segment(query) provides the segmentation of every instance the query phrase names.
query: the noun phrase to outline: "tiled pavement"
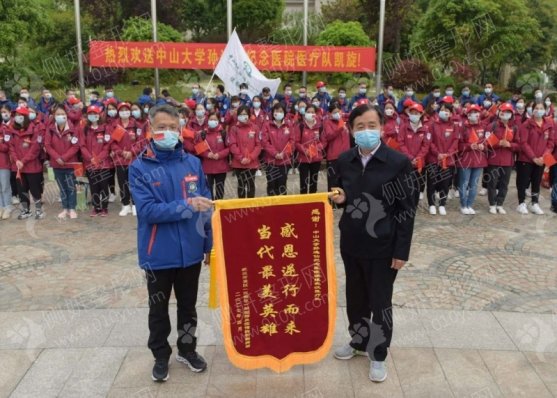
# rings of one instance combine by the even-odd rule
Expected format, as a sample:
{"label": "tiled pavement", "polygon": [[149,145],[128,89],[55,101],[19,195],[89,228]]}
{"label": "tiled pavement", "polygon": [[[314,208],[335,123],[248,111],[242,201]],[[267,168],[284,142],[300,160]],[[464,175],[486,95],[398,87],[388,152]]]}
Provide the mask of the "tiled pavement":
{"label": "tiled pavement", "polygon": [[[13,220],[0,222],[0,383],[0,396],[29,397],[69,396],[196,397],[200,396],[283,397],[423,396],[434,397],[557,396],[557,218],[548,213],[544,216],[520,216],[511,210],[516,206],[515,190],[510,190],[506,217],[488,215],[485,197],[478,198],[478,215],[473,217],[458,215],[456,199],[449,202],[447,218],[429,216],[422,209],[418,216],[411,260],[395,282],[395,335],[388,363],[390,376],[384,384],[373,384],[367,379],[368,365],[364,357],[340,362],[330,355],[318,364],[297,367],[281,375],[265,370],[245,371],[234,368],[227,359],[222,344],[219,312],[207,309],[208,271],[203,269],[199,300],[199,348],[209,362],[209,371],[203,374],[193,374],[183,366],[173,361],[169,383],[154,386],[149,377],[152,359],[146,347],[146,294],[143,279],[135,264],[135,219],[120,219],[114,210],[108,219],[90,219],[84,212],[78,220],[59,223],[55,218],[57,203],[47,205],[48,218],[39,222]],[[347,341],[342,261],[337,256],[338,308],[335,347]],[[258,192],[264,192],[263,178],[258,178]],[[56,195],[47,186],[47,201]],[[295,178],[290,179],[291,188],[295,190]],[[542,207],[547,210],[547,200],[542,200]]]}

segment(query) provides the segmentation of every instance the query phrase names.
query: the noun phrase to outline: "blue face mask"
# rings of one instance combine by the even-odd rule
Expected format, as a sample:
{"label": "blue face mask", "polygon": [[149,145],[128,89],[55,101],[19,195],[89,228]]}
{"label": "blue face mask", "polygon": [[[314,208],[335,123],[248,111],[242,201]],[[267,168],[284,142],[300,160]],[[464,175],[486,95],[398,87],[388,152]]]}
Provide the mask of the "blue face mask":
{"label": "blue face mask", "polygon": [[179,142],[178,132],[169,130],[162,131],[158,131],[154,132],[154,143],[158,149],[165,150],[173,150]]}
{"label": "blue face mask", "polygon": [[219,122],[216,120],[209,120],[208,123],[208,127],[212,129],[216,128],[218,126]]}
{"label": "blue face mask", "polygon": [[360,148],[367,149],[372,149],[376,148],[379,144],[380,140],[380,130],[363,130],[355,133],[354,138],[355,138],[355,142]]}

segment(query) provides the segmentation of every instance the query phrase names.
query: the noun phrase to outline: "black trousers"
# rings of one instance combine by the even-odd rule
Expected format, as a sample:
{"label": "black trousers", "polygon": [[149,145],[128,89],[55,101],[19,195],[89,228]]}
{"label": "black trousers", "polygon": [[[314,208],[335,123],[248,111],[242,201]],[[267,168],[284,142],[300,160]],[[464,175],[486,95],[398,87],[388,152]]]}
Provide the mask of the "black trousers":
{"label": "black trousers", "polygon": [[110,172],[109,186],[109,190],[111,194],[115,195],[116,172],[116,170],[117,169],[113,168],[109,170]]}
{"label": "black trousers", "polygon": [[238,183],[238,198],[255,198],[255,174],[258,169],[236,169],[235,172],[237,177]]}
{"label": "black trousers", "polygon": [[354,349],[367,352],[371,360],[385,361],[392,337],[393,329],[392,303],[393,285],[398,271],[391,268],[392,259],[363,259],[354,257],[345,252],[341,252],[345,268],[346,278],[346,300],[349,325],[348,329],[352,339],[350,344]]}
{"label": "black trousers", "polygon": [[329,193],[333,187],[337,187],[338,185],[338,171],[337,160],[328,160],[327,163],[327,189]]}
{"label": "black trousers", "polygon": [[315,162],[311,163],[300,163],[298,168],[300,173],[300,194],[317,193],[318,178],[318,174],[320,169],[321,162]]}
{"label": "black trousers", "polygon": [[453,168],[449,167],[445,169],[436,164],[429,164],[427,167],[427,195],[428,205],[431,206],[435,205],[435,200],[434,196],[435,192],[439,192],[439,205],[442,206],[446,205],[447,198],[450,187],[453,181]]}
{"label": "black trousers", "polygon": [[21,179],[16,179],[17,187],[17,191],[20,202],[24,209],[29,209],[31,200],[30,195],[34,198],[35,204],[38,209],[42,207],[42,201],[41,203],[43,188],[43,181],[44,179],[42,173],[21,173]]}
{"label": "black trousers", "polygon": [[539,166],[533,163],[519,161],[516,164],[516,170],[517,174],[516,178],[516,182],[519,204],[525,202],[526,196],[525,191],[531,184],[531,203],[538,203],[539,199],[539,195],[542,178],[543,178],[544,166]]}
{"label": "black trousers", "polygon": [[87,174],[90,185],[92,200],[93,208],[98,211],[103,210],[107,210],[108,206],[109,193],[109,187],[111,175],[110,169],[104,169],[100,170],[88,170]]}
{"label": "black trousers", "polygon": [[485,171],[484,175],[488,183],[488,200],[490,206],[502,206],[505,200],[507,193],[512,170],[512,166],[488,166]]}
{"label": "black trousers", "polygon": [[122,205],[125,206],[130,205],[131,201],[131,197],[130,193],[128,173],[128,166],[116,166],[116,172]]}
{"label": "black trousers", "polygon": [[13,171],[11,171],[10,176],[10,182],[12,194],[14,196],[16,196],[18,192],[18,187],[17,178],[16,180],[17,173]]}
{"label": "black trousers", "polygon": [[152,271],[146,271],[147,283],[149,298],[149,314],[148,318],[149,332],[148,346],[156,359],[169,360],[172,350],[167,338],[171,332],[171,326],[168,309],[170,296],[173,288],[177,303],[177,326],[178,332],[177,347],[179,352],[183,353],[195,351],[197,339],[195,335],[197,324],[196,304],[201,263],[184,268],[176,268]]}
{"label": "black trousers", "polygon": [[224,195],[225,181],[227,173],[219,173],[217,174],[207,174],[207,180],[210,191],[214,200],[218,200],[223,199]]}
{"label": "black trousers", "polygon": [[286,165],[274,166],[276,165],[267,164],[265,168],[267,183],[267,196],[286,195],[287,193],[287,187],[288,171],[290,166]]}

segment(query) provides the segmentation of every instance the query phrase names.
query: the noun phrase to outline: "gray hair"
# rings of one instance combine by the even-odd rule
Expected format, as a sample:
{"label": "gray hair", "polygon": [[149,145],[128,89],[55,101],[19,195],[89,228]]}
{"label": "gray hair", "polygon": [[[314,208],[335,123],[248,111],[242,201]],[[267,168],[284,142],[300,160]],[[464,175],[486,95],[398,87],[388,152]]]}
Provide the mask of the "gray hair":
{"label": "gray hair", "polygon": [[149,118],[151,125],[153,125],[156,114],[161,113],[165,113],[172,117],[176,119],[179,119],[179,115],[178,110],[174,107],[170,105],[166,104],[162,104],[151,108],[149,111]]}

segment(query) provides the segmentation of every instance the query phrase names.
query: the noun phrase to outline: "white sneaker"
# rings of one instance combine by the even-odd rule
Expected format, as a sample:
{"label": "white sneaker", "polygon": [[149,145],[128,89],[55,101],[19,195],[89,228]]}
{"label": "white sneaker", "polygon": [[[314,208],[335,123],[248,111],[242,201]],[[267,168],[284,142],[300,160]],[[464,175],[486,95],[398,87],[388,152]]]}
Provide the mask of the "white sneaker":
{"label": "white sneaker", "polygon": [[458,189],[457,189],[455,190],[454,191],[454,196],[455,198],[459,198],[460,196]]}
{"label": "white sneaker", "polygon": [[61,213],[58,214],[57,218],[61,219],[65,219],[68,215],[68,210],[64,209]]}
{"label": "white sneaker", "polygon": [[370,366],[369,377],[371,381],[379,383],[379,382],[383,382],[387,377],[387,371],[385,361],[371,361]]}
{"label": "white sneaker", "polygon": [[129,205],[125,206],[124,205],[119,213],[119,216],[121,216],[123,217],[128,215],[131,214],[132,210],[131,206]]}
{"label": "white sneaker", "polygon": [[460,209],[461,214],[465,215],[469,215],[470,214],[468,210],[468,208],[464,208],[466,207]]}
{"label": "white sneaker", "polygon": [[490,206],[489,209],[489,213],[492,214],[497,214],[497,207],[495,206]]}
{"label": "white sneaker", "polygon": [[12,208],[10,207],[6,208],[4,208],[2,214],[2,220],[6,220],[10,218],[12,210]]}
{"label": "white sneaker", "polygon": [[71,209],[69,212],[70,219],[77,219],[78,217],[78,215],[75,210]]}
{"label": "white sneaker", "polygon": [[544,213],[542,209],[540,207],[538,203],[532,203],[534,204],[530,204],[529,208],[531,212],[537,215],[543,215]]}
{"label": "white sneaker", "polygon": [[468,210],[468,214],[471,215],[475,215],[476,213],[474,209],[470,207],[468,207],[467,210]]}
{"label": "white sneaker", "polygon": [[16,205],[20,204],[20,201],[18,197],[16,196],[12,196],[12,205]]}
{"label": "white sneaker", "polygon": [[526,203],[522,203],[518,205],[516,210],[521,214],[525,214],[523,215],[529,214],[529,212]]}
{"label": "white sneaker", "polygon": [[132,214],[133,216],[137,216],[136,206],[134,205],[132,205]]}
{"label": "white sneaker", "polygon": [[424,196],[423,192],[420,192],[419,196],[419,200],[423,200]]}
{"label": "white sneaker", "polygon": [[503,215],[507,214],[507,213],[503,207],[501,206],[497,206],[496,209],[498,213]]}
{"label": "white sneaker", "polygon": [[262,170],[257,170],[255,176],[259,177],[263,175],[261,171]]}
{"label": "white sneaker", "polygon": [[109,198],[109,202],[112,203],[115,201],[116,197],[117,196],[112,193],[110,193]]}
{"label": "white sneaker", "polygon": [[437,213],[436,207],[434,206],[430,206],[429,209],[429,214],[432,215],[436,215]]}
{"label": "white sneaker", "polygon": [[482,188],[478,191],[478,195],[482,196],[486,196],[487,194],[487,190],[486,188]]}
{"label": "white sneaker", "polygon": [[352,358],[357,355],[362,356],[368,356],[367,352],[356,350],[349,345],[351,344],[347,344],[335,350],[334,354],[334,358],[342,360],[347,360]]}
{"label": "white sneaker", "polygon": [[[455,191],[452,189],[450,189],[448,193],[447,199],[452,200],[455,196]],[[439,198],[439,194],[437,193],[436,192],[437,199]]]}
{"label": "white sneaker", "polygon": [[439,215],[444,216],[448,215],[447,214],[446,210],[444,206],[439,206]]}

